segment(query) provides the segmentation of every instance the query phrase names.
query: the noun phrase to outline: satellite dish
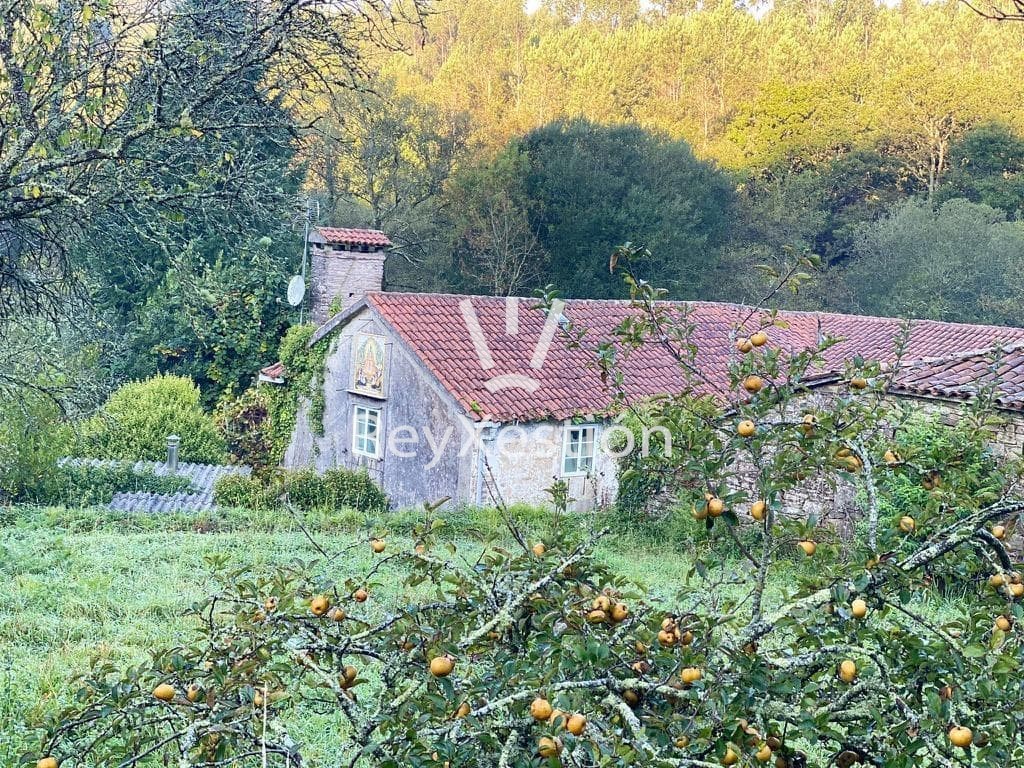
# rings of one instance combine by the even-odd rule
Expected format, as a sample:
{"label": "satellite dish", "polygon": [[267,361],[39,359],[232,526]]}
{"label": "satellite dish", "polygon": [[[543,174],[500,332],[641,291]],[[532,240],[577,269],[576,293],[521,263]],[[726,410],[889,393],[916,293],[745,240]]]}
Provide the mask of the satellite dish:
{"label": "satellite dish", "polygon": [[296,275],[291,278],[288,285],[287,294],[287,300],[291,306],[299,306],[303,301],[306,292],[305,279],[300,275]]}

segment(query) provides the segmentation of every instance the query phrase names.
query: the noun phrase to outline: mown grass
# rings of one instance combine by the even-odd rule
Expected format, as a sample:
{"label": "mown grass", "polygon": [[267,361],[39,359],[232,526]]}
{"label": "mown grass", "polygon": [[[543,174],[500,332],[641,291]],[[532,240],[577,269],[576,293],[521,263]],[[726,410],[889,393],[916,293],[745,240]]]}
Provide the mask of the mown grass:
{"label": "mown grass", "polygon": [[[34,727],[73,699],[76,676],[86,673],[92,660],[102,657],[123,666],[143,660],[149,651],[186,639],[190,629],[182,611],[215,588],[206,566],[206,557],[226,554],[233,563],[261,569],[317,555],[295,520],[283,514],[234,511],[208,515],[135,516],[102,510],[24,509],[0,511],[0,704],[0,766],[14,765],[22,753],[37,748]],[[621,530],[601,544],[597,553],[610,568],[644,586],[652,598],[674,598],[691,566],[696,546],[685,528],[657,531],[629,527],[618,520],[567,519],[557,524],[575,526],[609,522]],[[422,520],[422,512],[411,510],[368,521],[352,511],[307,516],[302,524],[330,552],[373,530],[387,530],[391,547],[412,546],[411,528]],[[445,515],[447,534],[462,550],[478,549],[483,539],[503,535],[502,519],[494,510],[454,510]],[[305,713],[292,732],[308,746],[313,761],[330,755],[341,724],[335,716]],[[543,536],[553,523],[549,511],[519,508],[516,516],[532,537]],[[368,548],[357,548],[331,572],[338,580],[364,571],[371,556]],[[379,588],[372,600],[382,611],[411,598],[396,579]],[[796,561],[776,577],[776,586],[792,583],[806,565]],[[953,610],[953,606],[934,605],[933,611]]]}

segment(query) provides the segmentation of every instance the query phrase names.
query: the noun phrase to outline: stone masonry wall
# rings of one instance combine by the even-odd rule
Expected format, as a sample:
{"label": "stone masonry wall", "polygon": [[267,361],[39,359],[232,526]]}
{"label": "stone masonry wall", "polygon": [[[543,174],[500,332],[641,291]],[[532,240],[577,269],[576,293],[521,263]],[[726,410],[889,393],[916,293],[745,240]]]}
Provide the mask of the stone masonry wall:
{"label": "stone masonry wall", "polygon": [[[1019,459],[1024,453],[1024,414],[1013,411],[1001,410],[996,413],[1004,422],[994,428],[989,444],[995,452],[1008,459]],[[962,405],[958,403],[920,398],[916,398],[916,402],[925,412],[937,415],[944,424],[955,425],[961,417]],[[1009,533],[1005,543],[1010,550],[1019,553],[1024,552],[1024,526],[1015,521],[1008,528]]]}
{"label": "stone masonry wall", "polygon": [[[833,475],[836,485],[832,486],[826,477],[809,478],[805,484],[788,492],[783,499],[786,513],[796,517],[806,518],[813,513],[823,522],[832,526],[843,535],[852,535],[856,523],[864,511],[856,502],[858,484],[850,479]],[[1008,411],[1000,411],[999,415],[1005,422],[994,428],[990,444],[994,451],[1009,458],[1021,456],[1024,449],[1024,415]],[[957,423],[962,415],[962,403],[919,398],[912,398],[914,405],[924,412],[938,417],[941,422],[951,426]],[[793,404],[793,413],[786,417],[799,419],[804,411],[828,406],[837,395],[835,387],[823,387]],[[1018,529],[1012,546],[1019,550],[1024,542]],[[904,402],[910,398],[899,396]],[[741,468],[740,475],[745,474]]]}
{"label": "stone masonry wall", "polygon": [[[470,461],[468,454],[462,451],[464,429],[457,418],[453,402],[393,336],[389,327],[367,309],[323,342],[331,345],[322,386],[325,400],[323,435],[318,435],[309,422],[307,403],[300,412],[283,465],[291,468],[312,467],[320,471],[334,467],[365,468],[373,479],[382,486],[395,506],[415,506],[447,495],[459,500],[471,501],[472,486],[464,477],[463,465]],[[371,397],[353,390],[353,342],[355,334],[373,334],[383,339],[385,348],[386,390],[382,397]],[[353,451],[353,412],[355,405],[380,410],[379,434],[381,454],[378,459],[357,455]],[[403,434],[415,435],[417,441],[397,443]],[[435,454],[431,440],[445,446]],[[393,436],[396,440],[394,447],[388,442]]]}
{"label": "stone masonry wall", "polygon": [[[564,431],[572,426],[570,422],[547,421],[523,424],[505,424],[500,427],[494,439],[485,443],[486,463],[494,477],[486,476],[483,503],[489,503],[488,492],[497,491],[505,501],[544,504],[550,501],[546,489],[557,479],[564,479],[572,502],[571,508],[578,511],[588,511],[613,504],[617,491],[617,469],[615,459],[597,449],[592,471],[584,475],[564,476],[562,472],[563,445]],[[596,426],[596,440],[599,447],[607,424],[598,422]]]}
{"label": "stone masonry wall", "polygon": [[331,306],[337,298],[340,302],[339,309],[349,306],[366,293],[381,290],[383,285],[384,267],[386,253],[380,250],[363,252],[334,247],[311,244],[309,295],[310,314],[313,322],[319,324],[327,320],[331,314]]}

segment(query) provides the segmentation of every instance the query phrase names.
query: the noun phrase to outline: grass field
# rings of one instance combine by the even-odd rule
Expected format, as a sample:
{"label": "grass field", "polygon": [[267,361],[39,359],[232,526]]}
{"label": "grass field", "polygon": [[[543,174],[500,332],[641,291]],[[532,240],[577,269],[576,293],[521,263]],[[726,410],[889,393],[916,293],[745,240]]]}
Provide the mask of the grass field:
{"label": "grass field", "polygon": [[[190,630],[181,613],[191,602],[210,593],[214,587],[203,560],[209,555],[226,554],[233,562],[263,568],[297,558],[312,559],[316,554],[295,522],[277,515],[234,514],[200,519],[188,517],[118,517],[102,510],[0,510],[0,692],[0,766],[14,765],[21,754],[37,746],[31,727],[73,698],[75,677],[87,671],[91,660],[100,656],[124,665],[144,659],[148,651],[185,638]],[[598,554],[612,569],[643,584],[653,598],[672,598],[690,564],[693,548],[678,540],[683,534],[656,539],[618,536],[606,540]],[[339,549],[367,526],[357,515],[345,514],[306,521],[326,549]],[[452,536],[460,549],[477,549],[483,537],[501,531],[498,517],[479,510],[451,521]],[[332,716],[308,715],[294,728],[294,735],[312,747],[313,758],[329,754],[340,724]],[[390,547],[412,546],[406,532],[415,513],[373,522],[390,528]],[[363,571],[370,556],[368,548],[359,548],[331,574],[339,578]],[[400,583],[375,592],[374,599],[381,610],[411,596],[400,593]],[[534,511],[525,522],[538,533],[546,518]]]}
{"label": "grass field", "polygon": [[[0,766],[13,765],[24,751],[34,749],[32,726],[73,699],[75,677],[87,671],[92,658],[106,658],[124,666],[144,658],[148,650],[165,646],[185,637],[190,629],[181,616],[185,607],[214,590],[204,558],[223,553],[235,563],[267,568],[297,558],[312,559],[317,553],[293,521],[278,515],[237,514],[214,518],[114,516],[104,510],[12,509],[0,531],[0,690],[11,693],[0,696]],[[653,584],[671,585],[684,560],[632,549],[603,553],[614,567]],[[315,518],[311,524],[318,541],[329,551],[349,543],[366,522],[353,515]],[[499,529],[497,518],[478,515],[453,529],[459,548],[477,548],[481,539]],[[322,741],[326,751],[332,740],[321,735],[335,724],[315,718],[299,727],[308,742]],[[333,573],[339,578],[365,570],[370,553],[361,547]],[[398,585],[373,596],[382,610],[399,602]],[[402,517],[379,524],[406,530],[411,520]],[[392,534],[392,547],[412,546],[411,538]]]}

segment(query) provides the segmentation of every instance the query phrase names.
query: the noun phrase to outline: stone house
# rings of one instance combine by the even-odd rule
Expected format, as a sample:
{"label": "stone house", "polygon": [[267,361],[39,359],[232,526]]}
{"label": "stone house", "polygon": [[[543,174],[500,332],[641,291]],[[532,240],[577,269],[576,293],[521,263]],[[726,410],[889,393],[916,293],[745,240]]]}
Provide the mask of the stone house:
{"label": "stone house", "polygon": [[[572,299],[542,310],[534,299],[389,292],[383,290],[383,268],[389,242],[383,232],[319,227],[311,237],[310,315],[319,325],[309,344],[329,344],[323,377],[324,411],[322,431],[301,411],[284,461],[287,467],[365,467],[398,507],[449,496],[461,503],[484,504],[499,496],[507,502],[542,502],[553,479],[564,479],[578,508],[612,503],[617,489],[614,435],[625,432],[613,421],[614,396],[594,363],[596,345],[611,338],[614,328],[638,311],[625,301]],[[988,349],[1024,344],[1024,329],[914,320],[904,343],[903,369],[890,394],[929,401],[940,408],[972,396],[993,369]],[[824,313],[782,312],[783,325],[772,329],[771,345],[793,352],[814,346],[826,335],[842,339],[826,353],[827,368],[839,372],[854,357],[890,362],[905,325],[897,319]],[[715,302],[681,302],[664,305],[692,326],[702,392],[727,399],[742,395],[729,390],[727,371],[737,336],[759,326],[757,312],[746,306]],[[622,390],[631,400],[680,391],[683,385],[677,363],[661,344],[646,344],[622,360]],[[996,404],[1012,415],[1005,440],[1017,450],[1024,439],[1024,356],[1003,356],[1005,380],[1019,387]],[[277,364],[262,369],[260,379],[270,385],[286,385],[288,373]],[[835,379],[822,375],[822,396]]]}

